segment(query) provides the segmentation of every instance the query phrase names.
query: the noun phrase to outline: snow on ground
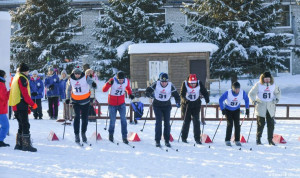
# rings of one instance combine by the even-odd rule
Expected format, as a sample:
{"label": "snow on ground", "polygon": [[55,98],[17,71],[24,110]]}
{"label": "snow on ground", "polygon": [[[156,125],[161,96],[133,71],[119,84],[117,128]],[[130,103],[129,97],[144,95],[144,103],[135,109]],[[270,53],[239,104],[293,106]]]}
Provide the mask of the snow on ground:
{"label": "snow on ground", "polygon": [[[256,146],[255,142],[256,122],[254,122],[249,142],[250,143],[244,144],[241,151],[236,147],[225,147],[224,142],[226,126],[225,120],[221,124],[213,144],[206,144],[194,148],[193,143],[192,123],[188,140],[191,144],[177,143],[183,121],[174,121],[172,128],[172,135],[176,141],[172,143],[173,147],[180,150],[177,152],[173,150],[167,151],[154,147],[154,121],[147,121],[144,132],[140,132],[143,122],[142,120],[136,125],[128,125],[128,132],[137,132],[142,142],[131,143],[137,148],[132,148],[122,143],[118,146],[108,141],[108,132],[103,129],[105,126],[105,120],[98,121],[98,130],[103,138],[103,140],[96,142],[90,138],[89,141],[93,144],[92,147],[86,146],[82,149],[74,143],[73,127],[67,125],[65,139],[62,141],[63,127],[61,124],[49,119],[46,113],[48,103],[44,100],[43,105],[44,120],[33,120],[33,115],[30,116],[31,129],[33,144],[39,151],[35,153],[17,151],[13,150],[15,143],[15,134],[17,130],[17,120],[10,120],[10,133],[12,134],[5,139],[12,146],[7,148],[1,148],[0,155],[0,177],[224,177],[224,175],[232,177],[254,177],[281,176],[300,177],[300,142],[298,141],[300,125],[300,121],[277,121],[275,128],[275,133],[280,134],[285,138],[287,144],[274,147],[266,146]],[[274,79],[282,89],[283,92],[282,103],[296,102],[297,100],[289,96],[299,96],[299,76],[288,76],[288,80],[285,76]],[[204,132],[212,138],[219,122],[211,121],[206,124]],[[250,128],[251,122],[244,122],[241,129],[241,134],[247,138]],[[121,141],[120,124],[119,119],[116,123],[115,136],[115,140]],[[47,138],[51,130],[58,135],[60,141],[48,141]],[[89,122],[87,136],[90,137],[95,130],[95,122]],[[107,98],[107,94],[100,93],[101,102],[105,102]],[[262,139],[263,143],[267,144],[266,126],[264,132]],[[300,107],[294,111],[299,118],[300,112]],[[62,117],[62,105],[60,105],[59,119]],[[241,81],[242,86],[246,86],[246,81]],[[106,116],[106,107],[101,111]],[[224,92],[227,88],[226,86],[221,88]],[[148,99],[141,99],[146,103]],[[226,85],[223,81],[221,85]],[[175,109],[171,111],[174,113]]]}

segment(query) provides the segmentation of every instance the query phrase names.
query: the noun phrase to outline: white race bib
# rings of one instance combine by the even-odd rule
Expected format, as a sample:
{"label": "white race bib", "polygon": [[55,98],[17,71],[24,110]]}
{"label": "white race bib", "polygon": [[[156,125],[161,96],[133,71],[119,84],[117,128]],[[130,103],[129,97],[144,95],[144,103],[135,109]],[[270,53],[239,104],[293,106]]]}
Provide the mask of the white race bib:
{"label": "white race bib", "polygon": [[258,94],[258,98],[262,101],[268,102],[273,100],[274,96],[275,86],[275,84],[267,86],[260,84],[259,83]]}
{"label": "white race bib", "polygon": [[89,93],[90,89],[89,91],[89,86],[86,80],[86,77],[82,77],[82,78],[78,80],[74,80],[71,78],[70,77],[70,81],[72,88],[72,93],[75,95],[83,95]]}
{"label": "white race bib", "polygon": [[198,82],[198,86],[194,88],[190,88],[188,85],[187,81],[185,81],[185,85],[187,89],[186,95],[186,99],[190,101],[196,101],[200,96],[200,88],[201,90],[200,85],[199,79],[197,82]]}
{"label": "white race bib", "polygon": [[170,82],[168,82],[168,84],[164,89],[161,85],[159,81],[157,82],[156,83],[156,87],[154,92],[155,96],[155,100],[156,99],[160,101],[166,101],[170,100],[171,96],[171,89],[172,83]]}
{"label": "white race bib", "polygon": [[239,94],[237,95],[239,96],[234,96],[232,93],[232,89],[228,90],[228,95],[226,101],[226,105],[231,107],[235,107],[239,106],[241,102],[243,99],[243,90],[240,90]]}
{"label": "white race bib", "polygon": [[114,81],[113,84],[110,89],[110,95],[115,96],[121,96],[125,94],[125,88],[126,88],[128,84],[128,80],[129,79],[125,78],[123,84],[118,84],[118,80],[114,77]]}

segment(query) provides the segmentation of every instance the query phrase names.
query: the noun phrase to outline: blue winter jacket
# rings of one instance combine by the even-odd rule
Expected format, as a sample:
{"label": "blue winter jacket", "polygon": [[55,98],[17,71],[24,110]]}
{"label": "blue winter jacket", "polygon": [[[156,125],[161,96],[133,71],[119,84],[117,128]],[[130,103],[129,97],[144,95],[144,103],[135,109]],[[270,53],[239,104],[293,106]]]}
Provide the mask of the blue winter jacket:
{"label": "blue winter jacket", "polygon": [[[47,76],[45,80],[45,86],[47,89],[47,97],[58,97],[60,96],[59,89],[59,80],[58,76],[55,73],[51,76]],[[54,87],[51,91],[49,88],[53,83]]]}
{"label": "blue winter jacket", "polygon": [[59,85],[60,99],[66,99],[66,84],[68,80],[68,77],[64,79],[62,79],[59,81]]}
{"label": "blue winter jacket", "polygon": [[[226,109],[231,110],[229,111],[234,111],[240,108],[240,105],[233,107],[226,104],[225,103],[225,108],[224,106],[224,102],[228,97],[228,91],[227,91],[219,98],[219,102],[220,108],[221,110]],[[244,90],[243,93],[243,98],[245,102],[245,106],[248,110],[249,106],[249,99],[247,94]],[[231,91],[233,95],[234,96],[238,96],[238,94],[237,94],[231,90]]]}
{"label": "blue winter jacket", "polygon": [[[39,99],[43,98],[44,94],[44,84],[40,77],[37,77],[37,78],[35,81],[33,77],[31,77],[29,82],[30,84],[31,95],[31,99]],[[37,94],[37,96],[32,96],[32,92],[33,93],[36,92]]]}

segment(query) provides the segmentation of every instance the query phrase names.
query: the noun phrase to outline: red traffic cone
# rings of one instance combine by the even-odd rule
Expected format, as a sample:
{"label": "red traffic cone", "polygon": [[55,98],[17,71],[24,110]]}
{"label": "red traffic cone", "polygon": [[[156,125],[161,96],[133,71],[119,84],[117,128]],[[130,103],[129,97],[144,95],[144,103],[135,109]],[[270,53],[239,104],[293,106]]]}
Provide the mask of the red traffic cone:
{"label": "red traffic cone", "polygon": [[51,141],[59,141],[59,140],[56,134],[52,131],[51,131],[48,137],[48,140]]}
{"label": "red traffic cone", "polygon": [[102,140],[102,138],[100,134],[101,133],[97,133],[97,138],[96,136],[96,132],[94,132],[91,137],[91,140],[96,140],[94,139],[98,140]]}
{"label": "red traffic cone", "polygon": [[137,142],[141,141],[137,133],[133,132],[131,132],[129,133],[127,139],[128,137],[128,141]]}
{"label": "red traffic cone", "polygon": [[[240,135],[240,142],[242,143],[246,143],[246,140],[244,136],[242,135]],[[234,134],[231,138],[231,141],[234,142],[235,141],[235,137]]]}
{"label": "red traffic cone", "polygon": [[211,139],[210,138],[207,134],[203,134],[202,136],[201,134],[202,142],[203,143],[212,143]]}
{"label": "red traffic cone", "polygon": [[279,144],[279,143],[282,144],[286,144],[287,143],[284,138],[280,135],[276,134],[274,134],[273,137],[273,142]]}

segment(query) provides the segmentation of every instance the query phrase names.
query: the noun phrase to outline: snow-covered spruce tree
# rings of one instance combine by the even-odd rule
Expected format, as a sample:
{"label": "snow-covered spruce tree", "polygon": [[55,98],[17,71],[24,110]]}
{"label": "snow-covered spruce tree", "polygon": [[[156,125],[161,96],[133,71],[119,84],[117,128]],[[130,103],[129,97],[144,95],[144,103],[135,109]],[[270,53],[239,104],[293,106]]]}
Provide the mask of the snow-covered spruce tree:
{"label": "snow-covered spruce tree", "polygon": [[279,49],[287,46],[293,36],[290,34],[281,34],[269,33],[275,27],[277,18],[280,17],[280,2],[276,0],[269,4],[265,4],[260,0],[195,0],[194,4],[184,4],[185,8],[181,11],[188,16],[189,22],[185,29],[190,36],[191,40],[199,42],[209,42],[219,46],[219,50],[211,56],[211,71],[212,77],[219,77],[222,79],[229,79],[233,82],[237,80],[237,75],[244,74],[251,74],[255,76],[267,70],[273,70],[281,68],[285,68],[282,64],[286,57],[278,56]]}
{"label": "snow-covered spruce tree", "polygon": [[100,43],[96,49],[94,55],[97,60],[93,65],[95,69],[100,71],[102,80],[110,77],[118,70],[122,70],[129,76],[130,67],[129,62],[129,57],[127,49],[130,44],[135,43],[146,43],[165,42],[178,41],[178,39],[173,39],[172,24],[165,24],[159,21],[159,16],[158,11],[163,5],[163,0],[110,0],[108,5],[103,5],[105,15],[96,20],[94,32],[93,34]]}
{"label": "snow-covered spruce tree", "polygon": [[86,44],[71,43],[70,41],[73,37],[75,33],[83,31],[83,27],[76,25],[72,26],[70,24],[78,19],[81,13],[81,12],[72,8],[69,0],[27,0],[25,4],[16,9],[16,11],[11,11],[12,18],[12,22],[19,24],[20,28],[15,32],[11,38],[11,43],[12,59],[15,64],[25,62],[29,65],[31,70],[36,69],[43,71],[50,65],[59,65],[65,62],[65,59],[75,59],[84,53],[87,48]]}

